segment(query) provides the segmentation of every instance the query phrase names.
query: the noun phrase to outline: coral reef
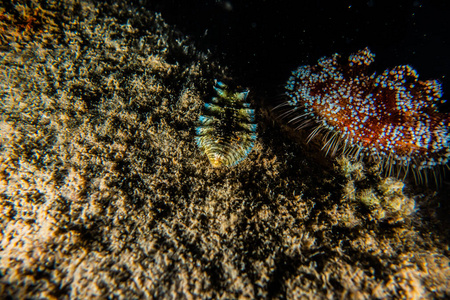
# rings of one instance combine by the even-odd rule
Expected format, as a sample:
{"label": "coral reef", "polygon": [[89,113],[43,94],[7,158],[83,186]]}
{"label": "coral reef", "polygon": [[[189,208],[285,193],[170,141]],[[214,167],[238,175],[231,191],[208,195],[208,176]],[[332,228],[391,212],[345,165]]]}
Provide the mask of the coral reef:
{"label": "coral reef", "polygon": [[[405,195],[404,190],[405,184],[399,179],[392,177],[377,176],[376,173],[380,174],[379,169],[375,168],[366,170],[361,162],[352,162],[347,156],[340,156],[337,160],[337,170],[346,177],[347,180],[344,186],[343,193],[347,199],[359,202],[365,205],[369,210],[371,215],[379,221],[387,220],[391,222],[398,221],[403,221],[415,212],[415,200]],[[367,171],[370,175],[366,174]]]}
{"label": "coral reef", "polygon": [[[164,22],[160,15],[120,2],[114,4],[65,1],[58,18],[71,20],[62,24],[60,42],[49,46],[45,35],[36,35],[28,42],[2,49],[0,61],[0,245],[0,299],[180,299],[331,298],[441,298],[450,296],[449,238],[448,207],[439,202],[439,194],[381,181],[362,166],[346,164],[336,170],[320,165],[268,119],[270,109],[257,109],[259,136],[249,157],[234,168],[212,168],[195,144],[195,128],[214,78],[233,80],[229,70],[195,49],[191,42]],[[397,220],[372,213],[358,195],[369,188],[379,200],[378,209],[388,210]],[[415,200],[414,212],[395,204],[393,211],[384,204],[396,196]],[[356,188],[354,193],[348,193],[349,181]]]}

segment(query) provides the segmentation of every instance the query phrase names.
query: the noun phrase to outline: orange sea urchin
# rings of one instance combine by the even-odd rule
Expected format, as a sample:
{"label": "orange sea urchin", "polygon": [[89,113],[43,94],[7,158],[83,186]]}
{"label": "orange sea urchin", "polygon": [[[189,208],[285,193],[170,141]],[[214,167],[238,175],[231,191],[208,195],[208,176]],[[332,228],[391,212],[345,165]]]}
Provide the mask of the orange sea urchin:
{"label": "orange sea urchin", "polygon": [[374,60],[374,56],[367,47],[344,59],[335,53],[331,58],[320,58],[316,66],[303,66],[294,71],[286,86],[289,100],[279,106],[288,108],[282,116],[290,118],[289,122],[295,124],[300,128],[313,124],[317,125],[310,135],[308,141],[323,130],[325,143],[323,147],[334,155],[339,150],[357,159],[362,154],[367,154],[381,162],[390,175],[392,165],[400,166],[399,170],[406,174],[411,167],[420,182],[421,171],[449,163],[450,152],[449,114],[439,113],[436,106],[442,95],[440,83],[436,80],[424,81],[418,80],[418,73],[409,66],[398,66],[379,75],[369,73],[368,67]]}

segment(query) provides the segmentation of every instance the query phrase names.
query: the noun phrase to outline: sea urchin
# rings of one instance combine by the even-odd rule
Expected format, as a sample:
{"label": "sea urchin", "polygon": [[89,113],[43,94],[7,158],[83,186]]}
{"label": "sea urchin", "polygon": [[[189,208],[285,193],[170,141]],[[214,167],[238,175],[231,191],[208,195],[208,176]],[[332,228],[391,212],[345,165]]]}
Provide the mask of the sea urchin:
{"label": "sea urchin", "polygon": [[351,157],[356,158],[367,155],[381,162],[384,169],[390,174],[393,165],[398,166],[397,170],[406,174],[410,168],[421,182],[421,171],[448,164],[450,153],[449,129],[450,115],[438,112],[436,105],[442,99],[441,84],[437,80],[419,81],[417,72],[408,65],[398,66],[379,75],[369,72],[368,68],[374,60],[374,56],[367,47],[350,56],[346,59],[337,54],[329,58],[325,57],[318,60],[318,64],[314,66],[302,66],[295,71],[286,85],[288,100],[277,107],[287,109],[281,116],[299,128],[316,125],[307,140],[313,139],[320,131],[324,134],[324,149],[329,153],[343,152]]}

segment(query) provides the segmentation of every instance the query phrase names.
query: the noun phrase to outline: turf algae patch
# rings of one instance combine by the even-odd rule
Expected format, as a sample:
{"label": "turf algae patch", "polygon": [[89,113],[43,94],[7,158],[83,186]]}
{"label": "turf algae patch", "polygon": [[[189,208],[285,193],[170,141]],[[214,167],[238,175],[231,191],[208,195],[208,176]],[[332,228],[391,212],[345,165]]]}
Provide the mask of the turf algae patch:
{"label": "turf algae patch", "polygon": [[3,51],[0,66],[0,225],[0,298],[29,299],[149,299],[198,298],[202,299],[309,298],[395,298],[421,296],[431,298],[448,297],[449,259],[445,234],[448,227],[436,214],[438,202],[431,193],[402,189],[416,200],[419,211],[394,222],[389,218],[374,218],[365,205],[344,195],[345,184],[351,180],[358,191],[372,187],[377,192],[379,182],[365,173],[357,175],[357,167],[348,167],[350,176],[326,169],[299,154],[299,145],[284,137],[272,124],[263,107],[257,114],[259,137],[255,144],[251,162],[245,160],[236,168],[211,168],[199,154],[194,138],[206,91],[216,77],[234,81],[226,69],[199,52],[158,15],[118,3],[114,5],[81,2],[79,6],[65,5],[77,13],[64,26],[62,42],[47,48],[38,35],[20,51]]}
{"label": "turf algae patch", "polygon": [[33,40],[33,37],[38,35],[42,43],[47,44],[55,43],[59,37],[61,29],[59,25],[63,20],[63,14],[58,14],[58,10],[63,8],[58,1],[7,1],[3,1],[0,10],[0,48],[21,49],[24,44]]}

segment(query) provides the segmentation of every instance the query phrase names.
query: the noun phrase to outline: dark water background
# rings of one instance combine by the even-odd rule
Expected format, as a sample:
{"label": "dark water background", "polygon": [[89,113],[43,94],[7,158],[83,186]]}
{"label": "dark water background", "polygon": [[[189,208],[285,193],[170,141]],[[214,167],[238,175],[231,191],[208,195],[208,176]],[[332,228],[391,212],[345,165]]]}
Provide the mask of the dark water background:
{"label": "dark water background", "polygon": [[[200,50],[209,50],[233,70],[235,78],[241,81],[243,85],[265,91],[269,97],[282,93],[283,87],[291,72],[300,65],[315,64],[318,58],[336,53],[347,55],[367,46],[376,54],[374,68],[379,73],[388,68],[407,63],[417,70],[421,80],[438,79],[443,85],[445,99],[450,100],[450,1],[446,0],[368,1],[275,1],[271,0],[247,1],[225,1],[211,0],[199,1],[158,0],[140,3],[149,9],[160,12],[165,20],[190,37]],[[450,104],[446,103],[442,108],[450,112]]]}

